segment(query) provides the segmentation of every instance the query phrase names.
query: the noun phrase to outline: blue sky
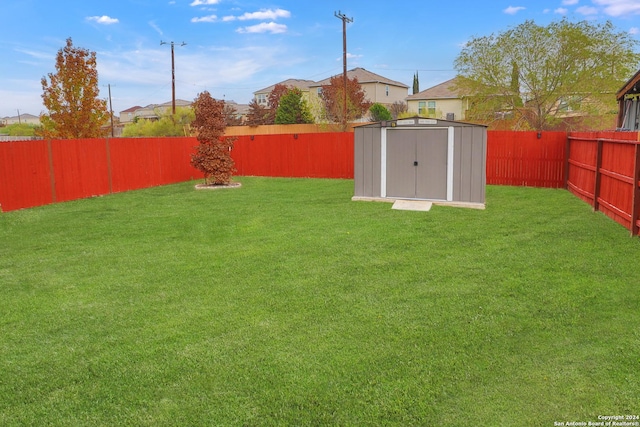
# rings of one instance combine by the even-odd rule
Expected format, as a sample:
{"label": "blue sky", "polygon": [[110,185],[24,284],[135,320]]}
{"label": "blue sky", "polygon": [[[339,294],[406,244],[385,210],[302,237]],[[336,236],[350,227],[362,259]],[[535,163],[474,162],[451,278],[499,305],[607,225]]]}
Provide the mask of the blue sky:
{"label": "blue sky", "polygon": [[0,0],[3,17],[0,35],[0,117],[17,115],[17,111],[38,115],[42,110],[40,78],[54,71],[55,55],[70,36],[75,46],[97,52],[101,97],[108,98],[107,84],[111,85],[113,108],[115,113],[133,106],[171,101],[171,47],[159,43],[175,41],[176,98],[190,100],[206,89],[216,98],[249,103],[253,92],[288,78],[320,80],[342,71],[342,22],[333,15],[339,10],[354,21],[347,26],[348,48],[348,68],[361,67],[411,86],[414,73],[418,70],[421,90],[456,76],[453,64],[463,44],[472,37],[498,33],[531,19],[542,26],[565,17],[570,20],[612,21],[617,30],[631,33],[640,40],[640,0],[468,0],[446,1],[427,0],[402,2],[370,0],[110,0]]}

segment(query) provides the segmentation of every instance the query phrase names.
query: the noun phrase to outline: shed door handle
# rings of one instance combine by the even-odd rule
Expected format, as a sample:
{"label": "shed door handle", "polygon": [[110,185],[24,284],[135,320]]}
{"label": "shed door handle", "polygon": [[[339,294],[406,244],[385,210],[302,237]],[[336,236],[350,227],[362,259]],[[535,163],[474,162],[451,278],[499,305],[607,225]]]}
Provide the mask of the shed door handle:
{"label": "shed door handle", "polygon": [[418,166],[418,161],[414,161],[413,164],[414,166]]}

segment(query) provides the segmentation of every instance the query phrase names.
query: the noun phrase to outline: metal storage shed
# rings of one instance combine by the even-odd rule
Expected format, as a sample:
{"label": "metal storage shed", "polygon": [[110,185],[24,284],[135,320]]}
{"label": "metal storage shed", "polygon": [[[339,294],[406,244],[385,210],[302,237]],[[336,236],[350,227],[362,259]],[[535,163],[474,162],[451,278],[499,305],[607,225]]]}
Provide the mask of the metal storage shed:
{"label": "metal storage shed", "polygon": [[380,122],[356,127],[354,131],[354,200],[369,200],[392,201],[404,199],[432,201],[436,204],[443,204],[479,208],[484,208],[486,177],[486,145],[487,135],[486,126],[453,121],[414,117],[406,119]]}

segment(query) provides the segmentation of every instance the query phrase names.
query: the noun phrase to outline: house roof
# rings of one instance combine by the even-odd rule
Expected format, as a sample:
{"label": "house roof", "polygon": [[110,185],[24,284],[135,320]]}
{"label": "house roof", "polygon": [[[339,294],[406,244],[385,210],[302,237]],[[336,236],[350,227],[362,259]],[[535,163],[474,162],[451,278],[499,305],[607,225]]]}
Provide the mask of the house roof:
{"label": "house roof", "polygon": [[[175,105],[178,106],[189,106],[193,103],[190,101],[188,101],[180,99],[176,99],[175,101]],[[162,104],[159,104],[158,107],[168,107],[173,105],[171,100]]]}
{"label": "house roof", "polygon": [[444,82],[407,97],[407,100],[439,99],[456,99],[461,97],[462,95],[460,90],[456,90],[455,85],[457,78],[453,78]]}
{"label": "house roof", "polygon": [[230,101],[225,101],[225,103],[235,108],[238,114],[245,115],[248,113],[249,109],[249,105],[247,104],[239,104],[232,100],[228,100]]}
{"label": "house roof", "polygon": [[632,78],[628,80],[622,88],[618,91],[616,95],[616,99],[618,100],[622,99],[625,95],[630,94],[640,93],[640,84],[637,83],[640,81],[640,69]]}
{"label": "house roof", "polygon": [[27,113],[23,113],[19,116],[5,117],[1,119],[4,120],[24,120],[35,119],[39,119],[39,116],[37,116]]}
{"label": "house roof", "polygon": [[139,109],[143,107],[140,106],[133,106],[135,107],[131,107],[125,110],[122,110],[121,113],[125,113],[134,112]]}
{"label": "house roof", "polygon": [[270,93],[274,89],[276,85],[284,85],[290,87],[294,87],[303,90],[308,90],[315,82],[310,80],[296,79],[289,79],[257,91],[253,94],[264,93]]}
{"label": "house roof", "polygon": [[[397,81],[392,80],[382,76],[369,71],[363,68],[358,67],[351,70],[347,71],[347,77],[350,79],[356,78],[360,84],[373,83],[378,83],[396,86],[404,88],[408,88],[409,86]],[[331,78],[342,75],[338,74],[320,81],[313,84],[311,87],[316,87],[329,85]]]}

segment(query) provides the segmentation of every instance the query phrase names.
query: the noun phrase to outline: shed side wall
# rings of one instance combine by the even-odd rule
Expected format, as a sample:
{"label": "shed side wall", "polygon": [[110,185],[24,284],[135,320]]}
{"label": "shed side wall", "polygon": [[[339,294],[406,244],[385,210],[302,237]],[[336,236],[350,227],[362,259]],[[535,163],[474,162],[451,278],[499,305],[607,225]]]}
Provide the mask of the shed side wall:
{"label": "shed side wall", "polygon": [[354,133],[354,195],[358,197],[380,197],[380,148],[381,132],[380,128],[367,128],[357,128]]}
{"label": "shed side wall", "polygon": [[456,127],[455,142],[455,154],[454,166],[455,170],[454,179],[454,200],[463,202],[480,203],[485,203],[486,165],[486,129],[479,127],[464,126],[466,127]]}

